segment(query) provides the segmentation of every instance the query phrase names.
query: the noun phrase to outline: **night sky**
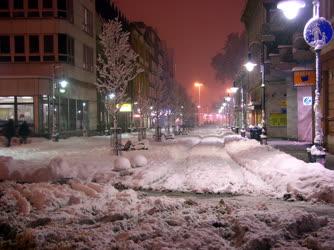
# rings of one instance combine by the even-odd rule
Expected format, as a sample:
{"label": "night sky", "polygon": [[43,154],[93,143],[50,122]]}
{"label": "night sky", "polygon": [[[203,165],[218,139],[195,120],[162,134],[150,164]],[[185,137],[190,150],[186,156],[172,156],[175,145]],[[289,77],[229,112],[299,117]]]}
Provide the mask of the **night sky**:
{"label": "night sky", "polygon": [[176,79],[185,86],[196,103],[198,102],[198,90],[193,87],[194,81],[201,81],[205,86],[201,90],[201,106],[210,109],[213,103],[220,100],[225,94],[225,88],[231,83],[224,83],[215,79],[215,73],[210,64],[212,58],[224,45],[227,35],[232,32],[241,32],[243,29],[240,18],[244,3],[244,0],[115,0],[114,2],[131,21],[143,21],[148,25],[154,27],[158,32],[161,39],[166,41],[169,48],[174,48],[175,53],[176,75]]}

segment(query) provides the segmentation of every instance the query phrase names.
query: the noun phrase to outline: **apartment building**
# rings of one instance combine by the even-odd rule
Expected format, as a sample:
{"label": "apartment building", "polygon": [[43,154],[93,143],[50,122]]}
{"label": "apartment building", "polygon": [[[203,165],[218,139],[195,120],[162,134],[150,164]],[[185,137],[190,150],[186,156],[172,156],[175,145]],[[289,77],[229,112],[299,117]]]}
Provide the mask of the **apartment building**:
{"label": "apartment building", "polygon": [[[97,122],[97,96],[94,84],[96,77],[95,67],[96,57],[95,10],[95,0],[0,0],[0,121],[4,122],[9,119],[14,119],[17,125],[21,120],[26,120],[33,129],[36,134],[47,135],[51,134],[52,120],[52,98],[54,94],[57,120],[57,126],[61,135],[72,134],[80,134],[83,129],[95,130]],[[68,82],[67,87],[62,89],[59,84],[63,79]]]}

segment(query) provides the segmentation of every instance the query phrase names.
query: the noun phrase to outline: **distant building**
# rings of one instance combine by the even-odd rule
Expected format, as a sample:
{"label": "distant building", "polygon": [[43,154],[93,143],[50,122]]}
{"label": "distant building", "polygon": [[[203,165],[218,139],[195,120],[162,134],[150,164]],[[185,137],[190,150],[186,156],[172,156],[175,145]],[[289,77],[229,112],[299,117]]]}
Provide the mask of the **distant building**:
{"label": "distant building", "polygon": [[12,117],[17,124],[21,120],[26,120],[33,128],[36,134],[50,134],[52,124],[51,113],[51,105],[53,82],[57,83],[62,79],[66,79],[69,83],[64,91],[56,91],[57,122],[60,128],[61,134],[81,134],[84,127],[95,131],[97,123],[96,111],[97,107],[96,89],[93,83],[96,79],[95,68],[96,54],[95,21],[95,0],[15,0],[0,0],[0,121],[4,121]]}

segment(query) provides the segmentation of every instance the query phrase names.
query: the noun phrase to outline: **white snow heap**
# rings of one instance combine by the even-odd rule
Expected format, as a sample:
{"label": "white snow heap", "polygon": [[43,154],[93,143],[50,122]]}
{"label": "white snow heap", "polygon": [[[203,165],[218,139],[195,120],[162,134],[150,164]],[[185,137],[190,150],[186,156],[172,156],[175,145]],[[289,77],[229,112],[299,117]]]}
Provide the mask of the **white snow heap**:
{"label": "white snow heap", "polygon": [[121,156],[119,156],[115,159],[114,164],[114,169],[112,170],[117,171],[122,171],[127,170],[131,168],[131,164],[129,160],[130,159],[126,159],[128,158]]}
{"label": "white snow heap", "polygon": [[133,157],[132,158],[131,162],[132,167],[136,168],[137,167],[142,167],[146,166],[148,162],[145,156],[140,154],[137,154]]}

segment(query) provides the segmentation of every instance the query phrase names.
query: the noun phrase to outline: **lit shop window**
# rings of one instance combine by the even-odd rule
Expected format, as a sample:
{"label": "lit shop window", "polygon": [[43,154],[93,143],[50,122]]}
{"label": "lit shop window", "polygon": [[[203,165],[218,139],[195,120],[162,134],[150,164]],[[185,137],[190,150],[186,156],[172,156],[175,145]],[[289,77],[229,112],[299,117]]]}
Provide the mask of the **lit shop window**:
{"label": "lit shop window", "polygon": [[0,126],[3,125],[5,125],[8,119],[14,119],[14,113],[15,115],[14,108],[14,97],[12,96],[8,96],[10,97],[0,97]]}

